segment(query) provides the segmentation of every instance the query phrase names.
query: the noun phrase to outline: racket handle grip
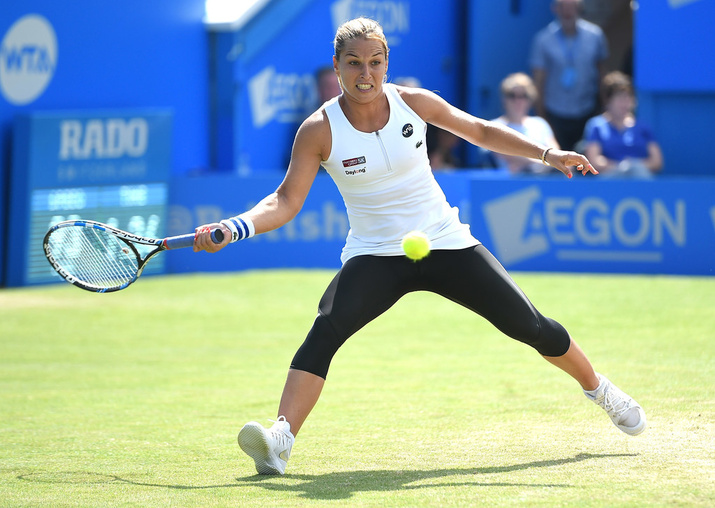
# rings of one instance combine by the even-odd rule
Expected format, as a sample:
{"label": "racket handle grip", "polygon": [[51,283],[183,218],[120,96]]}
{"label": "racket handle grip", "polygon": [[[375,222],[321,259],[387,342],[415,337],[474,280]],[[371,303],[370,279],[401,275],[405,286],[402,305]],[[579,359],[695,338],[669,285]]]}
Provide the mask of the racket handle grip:
{"label": "racket handle grip", "polygon": [[[165,249],[169,250],[184,248],[193,247],[195,237],[194,233],[167,238],[162,241]],[[224,237],[223,231],[217,228],[211,232],[211,237],[214,243],[219,244],[223,241]]]}
{"label": "racket handle grip", "polygon": [[221,229],[215,228],[211,233],[211,238],[214,243],[219,244],[223,241],[224,237],[223,231]]}

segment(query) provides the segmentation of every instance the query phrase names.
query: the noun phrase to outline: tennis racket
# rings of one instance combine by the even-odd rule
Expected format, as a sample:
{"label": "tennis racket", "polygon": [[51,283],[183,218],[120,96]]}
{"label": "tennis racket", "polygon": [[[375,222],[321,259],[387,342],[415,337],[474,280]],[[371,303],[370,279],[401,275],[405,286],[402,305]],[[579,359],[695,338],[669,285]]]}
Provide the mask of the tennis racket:
{"label": "tennis racket", "polygon": [[[159,252],[166,250],[193,247],[195,233],[161,239],[155,239],[138,236],[95,221],[83,220],[70,220],[58,223],[49,229],[43,240],[43,248],[48,261],[61,277],[78,287],[88,291],[100,293],[112,292],[124,289],[137,280],[149,260]],[[211,235],[214,243],[221,243],[224,235],[220,229],[215,229]],[[154,246],[155,248],[143,256],[136,247],[137,245]]]}

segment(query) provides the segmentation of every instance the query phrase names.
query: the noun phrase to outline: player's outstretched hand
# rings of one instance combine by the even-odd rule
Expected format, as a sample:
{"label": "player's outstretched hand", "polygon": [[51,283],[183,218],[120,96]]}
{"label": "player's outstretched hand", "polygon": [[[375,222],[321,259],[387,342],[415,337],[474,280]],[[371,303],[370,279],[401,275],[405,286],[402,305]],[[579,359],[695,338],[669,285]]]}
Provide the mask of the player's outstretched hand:
{"label": "player's outstretched hand", "polygon": [[[204,250],[211,253],[217,252],[230,243],[231,233],[229,229],[224,225],[217,223],[210,223],[196,228],[193,250],[197,252]],[[220,230],[223,234],[223,240],[219,243],[214,242],[211,236],[211,232],[216,229]]]}
{"label": "player's outstretched hand", "polygon": [[546,157],[546,162],[560,171],[570,178],[572,177],[572,168],[574,167],[584,175],[590,172],[595,175],[599,173],[591,164],[585,156],[576,152],[552,149],[548,153]]}

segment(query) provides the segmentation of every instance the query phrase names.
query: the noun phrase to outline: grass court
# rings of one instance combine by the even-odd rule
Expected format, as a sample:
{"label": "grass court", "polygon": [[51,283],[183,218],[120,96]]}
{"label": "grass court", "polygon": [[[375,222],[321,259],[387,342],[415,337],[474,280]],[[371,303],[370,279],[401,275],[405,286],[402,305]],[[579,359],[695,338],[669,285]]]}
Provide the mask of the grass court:
{"label": "grass court", "polygon": [[429,293],[412,294],[350,339],[334,359],[322,397],[297,438],[285,477],[259,477],[236,443],[236,433],[245,422],[252,420],[271,425],[290,360],[313,321],[319,298],[334,272],[277,270],[215,275],[147,277],[123,292],[98,296],[67,285],[0,290],[0,506],[183,506],[531,506],[714,506],[715,498],[715,278],[537,274],[515,273],[514,277],[541,312],[563,323],[600,371],[638,400],[648,414],[649,428],[637,438],[621,433],[602,410],[587,400],[573,380],[544,361],[530,348],[505,337],[471,312]]}

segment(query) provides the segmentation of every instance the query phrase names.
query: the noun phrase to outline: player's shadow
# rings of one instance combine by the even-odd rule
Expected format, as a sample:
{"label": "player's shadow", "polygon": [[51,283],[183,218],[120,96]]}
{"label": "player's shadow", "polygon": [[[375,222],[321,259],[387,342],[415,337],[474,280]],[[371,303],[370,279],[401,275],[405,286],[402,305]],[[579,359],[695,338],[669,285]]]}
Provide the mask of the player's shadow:
{"label": "player's shadow", "polygon": [[[38,472],[17,475],[17,479],[41,483],[61,483],[94,484],[120,483],[138,486],[184,490],[201,490],[227,488],[238,488],[248,486],[260,487],[267,490],[297,493],[301,497],[320,500],[348,499],[358,492],[370,492],[412,490],[443,487],[466,486],[554,488],[570,488],[572,485],[561,483],[536,483],[495,481],[489,481],[489,475],[565,465],[602,458],[633,457],[637,454],[597,454],[581,453],[569,458],[535,461],[512,465],[474,468],[431,469],[415,470],[372,470],[348,471],[315,475],[305,474],[287,474],[281,477],[257,475],[237,478],[236,482],[210,485],[189,485],[163,484],[139,481],[108,474],[81,472]],[[439,479],[454,477],[450,482]]]}
{"label": "player's shadow", "polygon": [[[495,482],[488,481],[488,475],[513,472],[537,468],[544,468],[576,463],[599,458],[632,457],[636,454],[598,454],[580,453],[573,457],[560,459],[536,461],[513,465],[476,468],[465,468],[410,470],[381,470],[351,471],[318,475],[288,474],[284,478],[302,480],[296,484],[288,484],[282,481],[278,483],[270,480],[275,477],[259,475],[237,478],[238,482],[262,487],[268,490],[291,492],[299,492],[301,497],[319,500],[347,499],[357,492],[412,490],[430,488],[464,486],[556,488],[572,488],[570,484],[556,483]],[[451,481],[429,481],[448,477],[456,477]]]}

